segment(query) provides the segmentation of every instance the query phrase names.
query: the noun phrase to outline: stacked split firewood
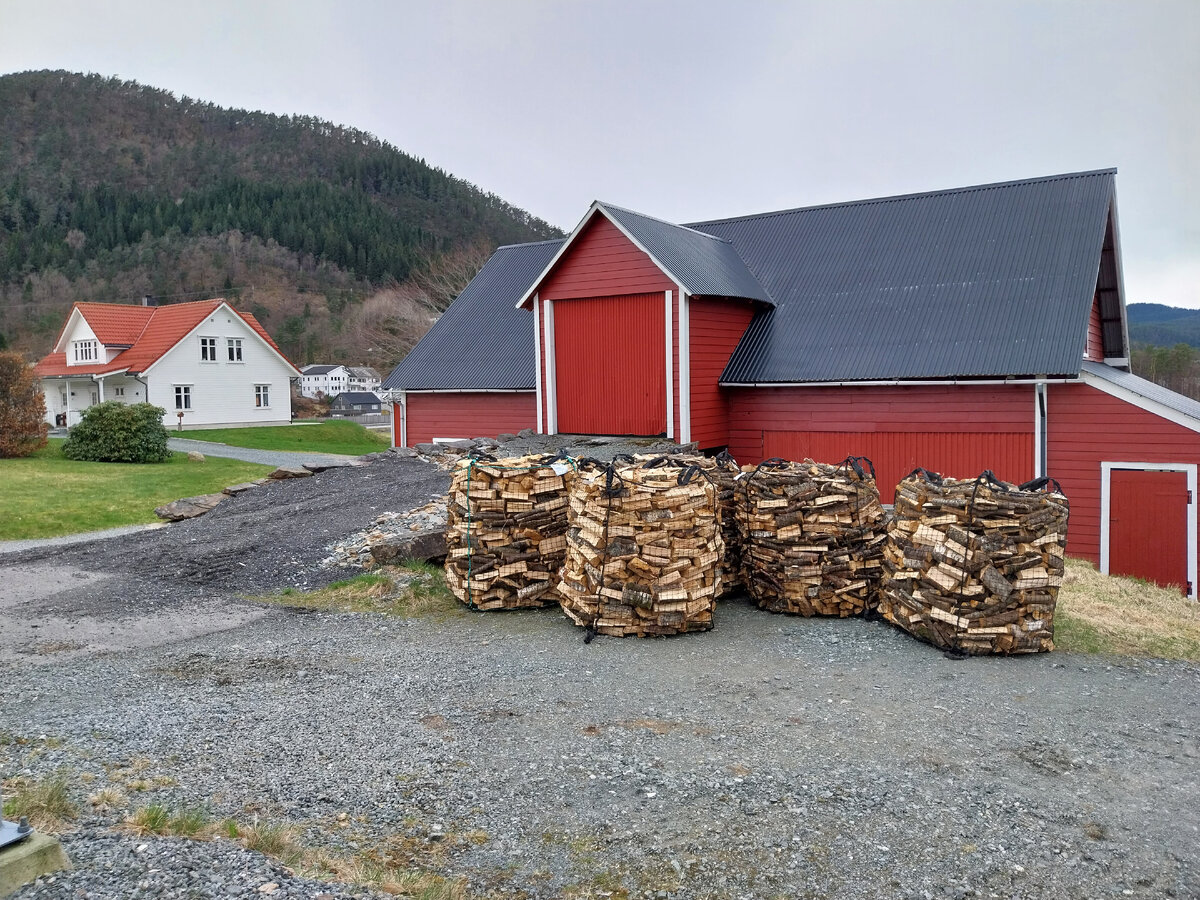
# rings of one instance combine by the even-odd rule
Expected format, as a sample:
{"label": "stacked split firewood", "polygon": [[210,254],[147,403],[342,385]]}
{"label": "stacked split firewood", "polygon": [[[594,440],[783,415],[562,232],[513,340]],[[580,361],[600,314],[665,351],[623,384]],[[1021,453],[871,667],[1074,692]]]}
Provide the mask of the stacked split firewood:
{"label": "stacked split firewood", "polygon": [[667,635],[711,629],[714,601],[721,588],[721,561],[724,551],[719,522],[718,491],[703,471],[701,460],[676,457],[651,459],[623,457],[610,464],[582,460],[571,484],[566,556],[559,590],[562,608],[575,623],[599,633],[620,636]]}
{"label": "stacked split firewood", "polygon": [[838,466],[806,460],[799,463],[775,459],[756,467],[745,466],[738,481],[738,508],[743,580],[750,595],[764,609],[792,614],[846,616],[862,614],[871,608],[882,572],[882,554],[886,533],[886,517],[868,460],[853,458]]}
{"label": "stacked split firewood", "polygon": [[885,573],[880,594],[880,611],[890,622],[939,647],[970,654],[1039,652],[1053,649],[1053,615],[1063,575],[1069,504],[1055,483],[1043,479],[1020,487],[995,480],[988,471],[977,480],[956,480],[917,470],[898,485],[894,519],[885,549]]}
{"label": "stacked split firewood", "polygon": [[725,452],[710,461],[706,460],[708,474],[717,488],[721,519],[721,531],[725,549],[722,561],[722,586],[720,596],[729,596],[742,588],[741,536],[738,521],[738,500],[737,485],[740,472],[735,460]]}
{"label": "stacked split firewood", "polygon": [[566,549],[567,511],[567,487],[573,467],[570,461],[540,457],[516,457],[500,459],[466,458],[459,461],[453,471],[448,500],[446,583],[455,596],[470,607],[487,610],[545,606],[556,602],[554,591]]}

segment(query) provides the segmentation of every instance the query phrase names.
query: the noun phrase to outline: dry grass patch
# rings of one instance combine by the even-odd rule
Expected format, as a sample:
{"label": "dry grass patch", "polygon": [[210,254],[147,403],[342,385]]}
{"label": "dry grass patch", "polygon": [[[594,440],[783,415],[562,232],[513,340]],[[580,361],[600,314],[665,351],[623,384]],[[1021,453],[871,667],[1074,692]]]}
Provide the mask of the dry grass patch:
{"label": "dry grass patch", "polygon": [[1123,655],[1200,661],[1200,604],[1185,598],[1176,590],[1162,588],[1139,579],[1102,575],[1088,561],[1069,559],[1055,614],[1055,644],[1060,649],[1073,652]]}
{"label": "dry grass patch", "polygon": [[335,582],[321,589],[305,592],[289,588],[278,594],[255,598],[260,601],[296,608],[333,612],[377,613],[407,618],[426,617],[438,620],[465,615],[464,610],[446,586],[441,568],[421,561],[408,561],[399,566],[389,566],[348,579]]}
{"label": "dry grass patch", "polygon": [[39,780],[21,777],[4,782],[4,801],[2,810],[4,818],[14,822],[25,816],[35,828],[41,831],[55,833],[66,830],[78,815],[78,807],[70,800],[68,780],[65,775],[57,775]]}

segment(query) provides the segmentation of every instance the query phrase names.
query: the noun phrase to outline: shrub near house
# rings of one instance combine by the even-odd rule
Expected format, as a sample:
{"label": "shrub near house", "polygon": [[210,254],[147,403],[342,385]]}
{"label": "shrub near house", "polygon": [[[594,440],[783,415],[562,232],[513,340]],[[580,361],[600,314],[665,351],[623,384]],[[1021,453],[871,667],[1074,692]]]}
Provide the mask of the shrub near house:
{"label": "shrub near house", "polygon": [[80,423],[71,429],[62,449],[63,455],[70,459],[87,461],[139,463],[162,462],[172,457],[167,445],[168,433],[162,424],[163,408],[146,403],[128,405],[115,401],[108,401],[91,407],[84,411]]}
{"label": "shrub near house", "polygon": [[43,396],[32,370],[16,352],[0,352],[0,458],[14,458],[27,456],[46,444],[47,427],[44,422],[45,408]]}

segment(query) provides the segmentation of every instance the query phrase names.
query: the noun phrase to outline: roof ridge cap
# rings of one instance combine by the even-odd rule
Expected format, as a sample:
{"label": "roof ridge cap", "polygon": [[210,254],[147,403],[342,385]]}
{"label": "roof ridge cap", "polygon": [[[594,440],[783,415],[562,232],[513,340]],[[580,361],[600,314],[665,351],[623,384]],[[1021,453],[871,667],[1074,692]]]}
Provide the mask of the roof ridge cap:
{"label": "roof ridge cap", "polygon": [[604,201],[596,201],[598,206],[632,214],[649,220],[693,233],[703,237],[727,244],[731,242],[721,237],[704,232],[685,224],[674,222]]}
{"label": "roof ridge cap", "polygon": [[1106,175],[1116,175],[1118,171],[1116,167],[1050,175],[942,189],[853,200],[782,209],[722,218],[703,220],[690,224],[694,227],[766,218],[824,209],[841,208],[898,202],[936,196],[946,196],[1032,184]]}
{"label": "roof ridge cap", "polygon": [[500,245],[496,247],[496,251],[504,249],[508,249],[524,247],[536,246],[554,243],[561,243],[568,239],[564,237],[562,238],[548,239],[537,241],[507,244]]}

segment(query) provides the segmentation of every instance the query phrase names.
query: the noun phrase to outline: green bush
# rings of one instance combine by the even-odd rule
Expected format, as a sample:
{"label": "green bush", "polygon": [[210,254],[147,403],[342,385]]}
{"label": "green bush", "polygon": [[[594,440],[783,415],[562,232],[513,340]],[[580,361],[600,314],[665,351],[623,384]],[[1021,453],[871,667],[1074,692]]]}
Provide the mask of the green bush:
{"label": "green bush", "polygon": [[172,453],[167,447],[168,433],[162,424],[163,408],[146,403],[128,405],[115,401],[107,401],[91,407],[84,411],[80,422],[70,430],[62,449],[63,456],[72,459],[89,461],[142,463],[166,461]]}

